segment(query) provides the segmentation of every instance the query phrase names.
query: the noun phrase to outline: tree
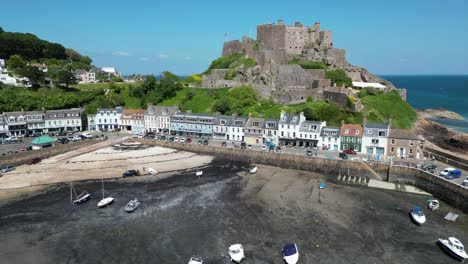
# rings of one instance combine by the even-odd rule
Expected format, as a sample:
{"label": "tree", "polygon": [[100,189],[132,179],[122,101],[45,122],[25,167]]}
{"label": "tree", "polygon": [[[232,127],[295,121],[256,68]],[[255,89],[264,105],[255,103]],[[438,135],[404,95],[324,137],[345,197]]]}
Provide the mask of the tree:
{"label": "tree", "polygon": [[0,34],[5,32],[1,26],[0,28]]}
{"label": "tree", "polygon": [[326,79],[330,79],[332,82],[337,84],[337,86],[340,86],[344,84],[347,87],[351,87],[352,85],[352,79],[346,75],[345,71],[344,71],[340,69],[336,69],[338,70],[334,70],[326,71],[326,75],[325,77]]}
{"label": "tree", "polygon": [[67,89],[69,85],[70,84],[74,84],[76,83],[76,79],[72,72],[64,70],[60,70],[56,75],[56,80],[54,80],[58,83],[67,85],[66,86]]}
{"label": "tree", "polygon": [[28,78],[32,85],[32,89],[37,89],[41,86],[39,85],[44,82],[44,76],[45,78],[44,72],[43,72],[37,68],[29,65],[28,65],[18,70],[19,75]]}
{"label": "tree", "polygon": [[16,73],[16,71],[26,66],[26,64],[20,55],[16,54],[15,54],[11,56],[10,57],[7,62],[7,65],[10,70]]}

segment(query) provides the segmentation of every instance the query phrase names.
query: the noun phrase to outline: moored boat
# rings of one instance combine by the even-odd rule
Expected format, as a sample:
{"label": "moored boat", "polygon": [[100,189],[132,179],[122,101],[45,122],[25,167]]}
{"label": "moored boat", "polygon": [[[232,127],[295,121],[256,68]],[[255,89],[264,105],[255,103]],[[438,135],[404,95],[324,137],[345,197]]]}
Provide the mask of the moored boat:
{"label": "moored boat", "polygon": [[467,253],[464,251],[464,247],[463,245],[457,238],[453,237],[448,237],[447,239],[443,239],[439,238],[436,242],[441,246],[443,250],[456,259],[462,261],[468,257]]}
{"label": "moored boat", "polygon": [[426,219],[426,218],[423,212],[421,207],[417,206],[415,206],[410,210],[409,214],[411,218],[416,224],[421,225],[425,223]]}
{"label": "moored boat", "polygon": [[189,264],[201,264],[203,263],[203,259],[201,257],[197,256],[192,256],[188,263]]}
{"label": "moored boat", "polygon": [[251,172],[249,173],[254,174],[258,171],[258,167],[256,166],[249,171]]}
{"label": "moored boat", "polygon": [[297,247],[298,246],[294,243],[290,244],[286,244],[283,248],[282,250],[283,256],[283,260],[288,264],[296,264],[298,261],[299,257],[299,253]]}
{"label": "moored boat", "polygon": [[232,262],[237,263],[241,263],[244,259],[245,257],[243,247],[241,244],[234,244],[229,247],[229,255],[230,257]]}
{"label": "moored boat", "polygon": [[428,202],[428,208],[433,211],[439,209],[440,205],[438,200],[432,199],[428,200],[429,204]]}
{"label": "moored boat", "polygon": [[87,191],[83,191],[80,195],[77,195],[72,183],[70,181],[70,194],[72,203],[76,205],[82,204],[90,200],[91,196]]}
{"label": "moored boat", "polygon": [[125,207],[125,211],[130,213],[131,212],[135,211],[140,204],[140,203],[137,199],[136,197],[135,199],[130,201]]}
{"label": "moored boat", "polygon": [[102,208],[106,207],[110,205],[114,202],[114,198],[112,197],[104,197],[104,187],[103,178],[102,180],[102,193],[103,199],[97,204],[98,208]]}
{"label": "moored boat", "polygon": [[201,176],[203,175],[203,171],[201,170],[197,170],[196,172],[196,176],[200,177]]}

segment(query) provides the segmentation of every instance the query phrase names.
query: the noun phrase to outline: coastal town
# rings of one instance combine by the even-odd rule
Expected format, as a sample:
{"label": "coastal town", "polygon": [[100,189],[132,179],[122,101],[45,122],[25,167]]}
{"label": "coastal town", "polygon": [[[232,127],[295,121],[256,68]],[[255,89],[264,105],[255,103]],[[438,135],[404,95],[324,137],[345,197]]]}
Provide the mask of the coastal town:
{"label": "coastal town", "polygon": [[[468,259],[464,243],[468,243],[468,139],[467,134],[444,126],[432,118],[463,120],[463,116],[444,110],[416,110],[409,102],[412,87],[403,87],[348,61],[349,52],[336,46],[337,38],[319,22],[308,25],[296,20],[291,24],[282,19],[272,21],[256,24],[256,38],[251,32],[232,39],[225,33],[219,58],[214,59],[203,72],[182,76],[164,70],[156,74],[137,74],[121,68],[122,61],[134,55],[124,50],[111,52],[113,59],[103,66],[73,49],[41,39],[30,33],[8,32],[0,26],[0,210],[0,263],[280,263],[456,263]],[[156,58],[168,68],[169,54],[159,53]],[[140,64],[153,63],[152,58],[138,53]],[[104,58],[101,52],[91,53],[93,57]],[[189,63],[193,58],[185,55],[184,62]]]}

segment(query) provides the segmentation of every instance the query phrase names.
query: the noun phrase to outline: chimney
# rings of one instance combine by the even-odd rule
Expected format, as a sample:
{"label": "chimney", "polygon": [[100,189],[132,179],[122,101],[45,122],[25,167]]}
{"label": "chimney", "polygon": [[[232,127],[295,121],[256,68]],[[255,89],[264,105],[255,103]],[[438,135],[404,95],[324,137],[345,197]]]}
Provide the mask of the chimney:
{"label": "chimney", "polygon": [[388,121],[388,127],[390,130],[392,123],[392,118],[389,118]]}
{"label": "chimney", "polygon": [[237,113],[233,113],[232,116],[234,118],[238,117],[237,116]]}
{"label": "chimney", "polygon": [[283,20],[281,19],[278,20],[278,25],[283,25]]}
{"label": "chimney", "polygon": [[367,123],[367,117],[364,117],[363,120],[363,127],[366,127]]}
{"label": "chimney", "polygon": [[345,125],[344,124],[344,120],[341,121],[341,126]]}
{"label": "chimney", "polygon": [[248,117],[249,119],[252,118],[252,113],[249,113]]}

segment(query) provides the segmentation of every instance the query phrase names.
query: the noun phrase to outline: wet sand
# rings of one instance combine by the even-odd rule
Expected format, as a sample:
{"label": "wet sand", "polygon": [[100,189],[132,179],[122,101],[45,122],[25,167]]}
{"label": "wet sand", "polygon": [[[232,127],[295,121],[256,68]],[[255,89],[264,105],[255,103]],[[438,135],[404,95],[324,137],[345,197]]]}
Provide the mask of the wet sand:
{"label": "wet sand", "polygon": [[[75,185],[76,191],[87,190],[94,196],[89,202],[80,206],[70,205],[69,187],[63,183],[44,193],[4,205],[0,209],[0,263],[187,263],[191,255],[204,256],[204,263],[229,263],[226,250],[231,243],[243,243],[246,253],[246,260],[242,263],[281,263],[281,247],[288,242],[296,242],[301,256],[298,263],[457,263],[441,251],[434,242],[437,238],[454,234],[468,246],[468,223],[466,215],[461,215],[456,223],[446,222],[443,217],[451,208],[443,203],[440,211],[431,212],[425,211],[429,221],[423,226],[416,226],[409,220],[408,211],[413,205],[424,205],[427,196],[348,185],[328,180],[326,189],[318,189],[318,182],[326,181],[324,176],[301,171],[285,170],[274,167],[260,166],[257,174],[251,175],[247,173],[251,165],[216,159],[204,171],[203,177],[199,178],[190,170],[159,180],[138,178],[125,180],[108,180],[105,184],[106,194],[116,198],[116,202],[108,208],[98,209],[96,205],[101,197],[101,181],[85,182]],[[129,214],[123,211],[125,204],[135,197],[143,202],[135,212]]]}

